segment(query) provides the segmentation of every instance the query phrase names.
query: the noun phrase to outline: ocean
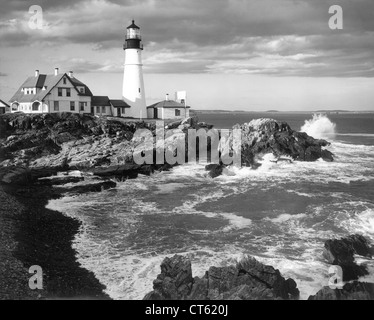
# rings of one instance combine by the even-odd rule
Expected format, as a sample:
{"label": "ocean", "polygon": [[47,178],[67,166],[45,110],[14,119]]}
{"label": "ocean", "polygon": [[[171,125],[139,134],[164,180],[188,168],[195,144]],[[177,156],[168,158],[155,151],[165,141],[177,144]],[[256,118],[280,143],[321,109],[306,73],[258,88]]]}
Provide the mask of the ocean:
{"label": "ocean", "polygon": [[[316,162],[272,163],[272,155],[265,156],[259,169],[241,168],[230,168],[230,174],[213,179],[208,177],[203,164],[188,164],[176,167],[170,172],[156,173],[149,177],[141,176],[137,179],[118,183],[117,188],[98,193],[84,194],[50,201],[48,207],[80,220],[83,224],[73,243],[82,266],[95,273],[96,277],[107,287],[107,292],[113,299],[141,299],[152,289],[153,281],[160,272],[160,264],[165,257],[177,254],[188,255],[192,260],[193,276],[202,276],[210,266],[226,266],[234,263],[244,255],[249,255],[280,270],[283,276],[293,278],[297,283],[303,300],[329,283],[329,266],[322,256],[324,241],[359,232],[374,242],[374,113],[331,113],[324,117],[306,113],[203,113],[198,114],[200,120],[211,123],[217,128],[231,128],[233,124],[248,122],[253,119],[265,117],[287,122],[293,129],[304,131],[317,138],[324,138],[332,143],[328,149],[336,155],[333,164],[320,160]],[[360,259],[369,265],[370,275],[362,280],[374,281],[374,262]]]}

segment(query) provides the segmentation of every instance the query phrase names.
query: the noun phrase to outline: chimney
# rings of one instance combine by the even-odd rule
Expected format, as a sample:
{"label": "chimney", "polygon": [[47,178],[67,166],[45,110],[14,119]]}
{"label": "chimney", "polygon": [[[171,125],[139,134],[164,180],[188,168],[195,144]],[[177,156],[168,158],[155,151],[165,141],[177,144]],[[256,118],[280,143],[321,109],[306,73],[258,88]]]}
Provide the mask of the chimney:
{"label": "chimney", "polygon": [[169,101],[169,94],[166,94],[166,101]]}
{"label": "chimney", "polygon": [[39,75],[39,70],[35,70],[35,77],[38,77]]}
{"label": "chimney", "polygon": [[56,77],[59,73],[59,68],[55,68],[55,72],[54,73]]}
{"label": "chimney", "polygon": [[73,71],[69,71],[69,73],[68,74],[70,78],[73,78]]}

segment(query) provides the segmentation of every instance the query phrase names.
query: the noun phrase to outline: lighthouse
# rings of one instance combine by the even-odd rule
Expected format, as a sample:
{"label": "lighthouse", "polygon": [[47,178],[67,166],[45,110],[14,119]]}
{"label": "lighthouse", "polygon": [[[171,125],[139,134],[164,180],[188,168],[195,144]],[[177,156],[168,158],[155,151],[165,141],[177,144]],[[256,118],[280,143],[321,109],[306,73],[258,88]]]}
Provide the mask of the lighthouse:
{"label": "lighthouse", "polygon": [[142,68],[142,62],[141,55],[143,48],[141,41],[140,29],[133,20],[131,25],[127,28],[125,44],[124,43],[125,56],[122,98],[131,107],[128,112],[126,109],[126,116],[137,118],[147,118],[147,111],[146,106],[144,84]]}

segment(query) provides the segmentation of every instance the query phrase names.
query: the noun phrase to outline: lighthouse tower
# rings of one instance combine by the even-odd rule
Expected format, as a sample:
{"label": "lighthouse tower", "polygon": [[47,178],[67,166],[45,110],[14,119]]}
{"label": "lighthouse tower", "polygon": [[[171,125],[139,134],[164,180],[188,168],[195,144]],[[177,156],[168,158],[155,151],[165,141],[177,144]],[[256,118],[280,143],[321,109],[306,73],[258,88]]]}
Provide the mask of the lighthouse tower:
{"label": "lighthouse tower", "polygon": [[124,45],[125,55],[123,86],[123,100],[131,107],[128,112],[126,109],[126,116],[137,118],[147,118],[147,114],[142,67],[141,53],[143,49],[141,42],[140,28],[136,26],[133,20],[131,25],[127,29],[126,40]]}

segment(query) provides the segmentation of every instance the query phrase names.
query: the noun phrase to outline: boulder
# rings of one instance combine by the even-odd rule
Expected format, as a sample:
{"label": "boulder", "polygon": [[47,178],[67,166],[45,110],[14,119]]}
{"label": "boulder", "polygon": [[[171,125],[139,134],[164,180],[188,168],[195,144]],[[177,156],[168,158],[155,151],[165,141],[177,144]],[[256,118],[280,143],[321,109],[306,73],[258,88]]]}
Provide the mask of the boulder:
{"label": "boulder", "polygon": [[221,175],[222,175],[223,170],[225,167],[224,165],[218,164],[209,164],[211,165],[207,165],[205,168],[206,171],[209,171],[208,174],[211,178],[215,178]]}
{"label": "boulder", "polygon": [[240,129],[242,136],[242,145],[241,149],[242,165],[247,166],[252,166],[255,162],[256,157],[262,157],[264,154],[271,153],[276,157],[287,156],[299,161],[315,161],[321,158],[327,161],[333,161],[333,154],[329,151],[322,148],[330,145],[327,141],[320,139],[315,139],[309,136],[305,133],[293,131],[288,124],[284,122],[279,122],[272,119],[258,119],[242,125],[235,125],[232,129]]}
{"label": "boulder", "polygon": [[259,300],[298,299],[299,295],[299,291],[294,280],[283,278],[279,271],[270,266],[266,266],[251,257],[246,257],[236,264],[226,267],[211,267],[202,278],[196,277],[192,279],[192,272],[191,263],[189,259],[179,255],[175,255],[174,257],[165,259],[161,265],[161,273],[154,282],[153,291],[147,294],[143,299],[147,300],[227,300],[232,299],[239,300]]}
{"label": "boulder", "polygon": [[357,265],[354,258],[355,254],[370,258],[371,258],[373,253],[373,249],[370,243],[366,238],[361,235],[351,235],[345,238],[329,240],[325,242],[323,255],[330,264],[337,265],[341,267],[343,272],[343,281],[347,281],[356,280],[360,277],[368,274],[367,267],[362,265]]}

